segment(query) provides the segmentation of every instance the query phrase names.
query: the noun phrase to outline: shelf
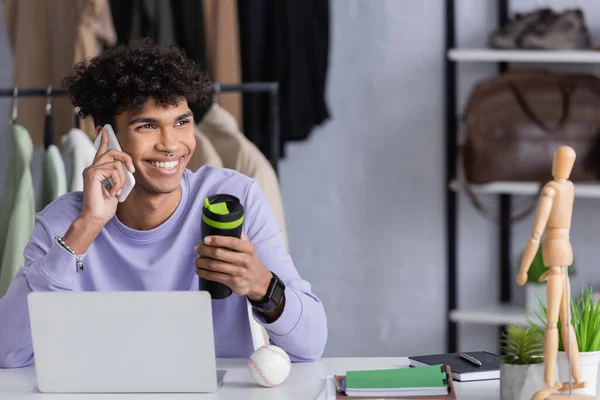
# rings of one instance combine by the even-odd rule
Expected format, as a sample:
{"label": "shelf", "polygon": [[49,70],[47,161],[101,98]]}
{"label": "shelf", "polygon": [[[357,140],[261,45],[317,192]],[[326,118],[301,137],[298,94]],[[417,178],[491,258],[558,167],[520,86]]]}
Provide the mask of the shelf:
{"label": "shelf", "polygon": [[515,325],[528,326],[526,318],[528,316],[536,323],[536,316],[527,314],[524,308],[511,305],[494,305],[475,310],[452,310],[449,315],[449,319],[454,322],[493,325]]}
{"label": "shelf", "polygon": [[[482,194],[499,194],[522,195],[539,195],[540,188],[540,184],[536,182],[508,182],[500,181],[486,184],[477,184],[469,185],[474,192]],[[600,182],[596,183],[575,183],[575,196],[578,198],[600,198]],[[449,185],[452,190],[458,191],[463,189],[461,183],[454,181]]]}
{"label": "shelf", "polygon": [[600,64],[600,51],[596,50],[563,50],[559,51],[551,50],[506,50],[484,49],[450,49],[448,52],[448,58],[453,61],[472,62],[518,62],[541,63],[579,63]]}

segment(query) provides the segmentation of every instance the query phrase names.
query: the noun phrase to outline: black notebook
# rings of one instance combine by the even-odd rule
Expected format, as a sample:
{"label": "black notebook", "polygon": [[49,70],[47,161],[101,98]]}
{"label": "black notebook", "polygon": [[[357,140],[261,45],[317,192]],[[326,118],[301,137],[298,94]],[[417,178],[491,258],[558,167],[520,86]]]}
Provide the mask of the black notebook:
{"label": "black notebook", "polygon": [[428,355],[409,357],[411,367],[427,366],[431,365],[442,364],[450,366],[452,373],[453,379],[457,381],[472,381],[500,379],[500,366],[499,356],[493,353],[482,351],[478,352],[467,352],[461,353],[467,355],[481,362],[481,366],[475,364],[461,357],[459,353],[452,353]]}

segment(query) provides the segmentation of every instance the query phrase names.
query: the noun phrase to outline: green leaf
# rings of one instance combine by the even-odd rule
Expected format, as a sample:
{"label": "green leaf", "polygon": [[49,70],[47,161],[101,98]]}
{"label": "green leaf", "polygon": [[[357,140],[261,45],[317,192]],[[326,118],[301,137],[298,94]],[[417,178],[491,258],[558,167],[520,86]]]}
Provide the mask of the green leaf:
{"label": "green leaf", "polygon": [[502,334],[501,342],[502,354],[501,359],[504,363],[523,365],[538,364],[543,362],[543,337],[540,333],[540,329],[532,327],[528,328],[519,326],[512,325],[507,327],[506,331]]}
{"label": "green leaf", "polygon": [[[579,348],[579,352],[591,352],[600,351],[600,302],[595,302],[593,290],[588,286],[583,286],[580,297],[571,301],[571,323],[574,328],[577,344]],[[529,328],[543,335],[547,325],[547,307],[540,300],[538,311],[533,311],[539,321],[539,325],[530,320],[532,319],[527,318]],[[557,324],[559,341],[559,352],[564,350],[560,317]]]}

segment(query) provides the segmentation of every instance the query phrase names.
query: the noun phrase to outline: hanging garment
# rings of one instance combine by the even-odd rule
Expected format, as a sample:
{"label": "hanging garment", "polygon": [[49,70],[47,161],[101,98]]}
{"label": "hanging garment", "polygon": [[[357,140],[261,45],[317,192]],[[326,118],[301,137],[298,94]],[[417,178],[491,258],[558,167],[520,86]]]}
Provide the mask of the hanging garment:
{"label": "hanging garment", "polygon": [[286,246],[289,249],[283,204],[278,179],[272,166],[267,159],[253,143],[249,141],[239,129],[234,118],[227,111],[220,107],[213,107],[206,114],[198,126],[201,132],[207,136],[217,151],[223,162],[223,167],[235,170],[258,181],[268,200],[273,209],[283,235]]}
{"label": "hanging garment", "polygon": [[[14,85],[20,87],[60,87],[63,78],[70,74],[75,63],[97,55],[100,51],[103,45],[112,45],[116,39],[110,17],[108,0],[58,0],[48,1],[26,0],[4,0],[4,17],[14,60]],[[44,122],[42,118],[45,108],[45,97],[36,98],[28,97],[19,99],[19,119],[32,136],[33,146],[40,146],[43,142]],[[52,107],[55,132],[67,132],[73,125],[73,106],[67,97],[54,97]],[[93,124],[87,118],[82,125],[90,137],[94,136]],[[56,136],[55,145],[60,142]]]}
{"label": "hanging garment", "polygon": [[196,125],[194,130],[195,130],[196,147],[194,152],[188,163],[187,168],[194,172],[204,165],[210,165],[219,168],[223,168],[223,163],[217,151],[207,136],[202,133]]}
{"label": "hanging garment", "polygon": [[131,40],[132,30],[132,26],[133,16],[135,12],[140,12],[136,10],[140,5],[140,0],[109,0],[111,15],[114,26],[118,44],[126,43]]}
{"label": "hanging garment", "polygon": [[64,157],[70,161],[70,174],[66,175],[70,178],[69,191],[83,191],[83,170],[92,164],[96,153],[94,145],[86,133],[79,129],[73,127],[67,134],[62,136],[62,153]]}
{"label": "hanging garment", "polygon": [[129,39],[135,39],[145,37],[151,37],[163,45],[168,46],[175,44],[175,26],[171,8],[170,1],[156,0],[137,0],[133,9],[132,19],[130,24]]}
{"label": "hanging garment", "polygon": [[205,15],[202,2],[198,0],[178,0],[170,2],[175,36],[175,44],[184,49],[188,57],[196,62],[202,70],[207,70],[207,61],[205,31],[204,25]]}
{"label": "hanging garment", "polygon": [[28,242],[35,223],[35,201],[31,167],[33,148],[32,140],[25,128],[18,124],[12,124],[8,136],[10,148],[0,210],[0,298],[4,295],[14,276],[20,267],[24,265],[23,251]]}
{"label": "hanging garment", "polygon": [[[281,75],[281,69],[279,52],[281,46],[275,46],[279,36],[283,34],[283,26],[282,21],[274,16],[273,9],[279,6],[280,2],[275,3],[255,0],[240,0],[238,4],[238,11],[241,63],[242,67],[242,82],[249,82],[278,82]],[[270,131],[269,114],[270,108],[268,95],[261,93],[244,93],[243,98],[243,118],[244,134],[252,142],[265,154],[272,154],[268,135]],[[280,109],[280,132],[277,133],[281,141],[283,129],[281,125],[281,107],[283,103],[280,97],[279,105]]]}
{"label": "hanging garment", "polygon": [[136,39],[147,37],[151,38],[163,45],[168,46],[176,44],[174,16],[172,14],[172,6],[170,1],[155,0],[110,0],[112,17],[117,35],[117,42],[123,44]]}
{"label": "hanging garment", "polygon": [[61,196],[68,192],[67,185],[66,169],[60,151],[56,145],[50,145],[45,151],[44,155],[43,170],[43,175],[41,185],[41,190],[37,210],[40,211],[42,210],[60,196]]}
{"label": "hanging garment", "polygon": [[50,145],[54,144],[54,125],[53,118],[51,114],[47,114],[45,117],[44,134],[44,149],[48,149]]}
{"label": "hanging garment", "polygon": [[[144,37],[148,37],[165,46],[176,45],[184,50],[189,58],[195,61],[201,69],[206,70],[207,64],[205,42],[203,5],[201,0],[180,0],[174,1],[152,0],[110,0],[112,17],[117,33],[118,43],[124,43]],[[199,121],[201,115],[206,111],[204,107],[196,104],[190,104],[190,109],[195,113],[195,122]]]}
{"label": "hanging garment", "polygon": [[[238,0],[238,13],[240,28],[240,43],[242,62],[242,78],[244,82],[261,81],[275,81],[279,83],[280,91],[280,155],[284,155],[284,144],[291,140],[303,140],[307,138],[314,127],[319,125],[330,117],[325,98],[325,91],[329,52],[329,0],[283,0],[275,1],[253,0]],[[265,132],[269,132],[269,109],[267,96],[255,94],[244,95],[243,112],[245,134],[266,154],[270,154],[270,143]]]}
{"label": "hanging garment", "polygon": [[110,0],[110,9],[117,36],[117,43],[124,43],[144,37],[150,37],[162,45],[169,46],[174,44],[185,50],[188,57],[197,62],[200,68],[206,69],[206,56],[204,26],[204,13],[201,1],[191,0],[164,1],[160,0]]}
{"label": "hanging garment", "polygon": [[[241,84],[241,58],[239,44],[239,32],[236,0],[204,0],[204,19],[208,65],[208,69],[212,80],[224,84]],[[242,94],[237,92],[222,92],[218,96],[219,105],[228,111],[235,119],[238,125],[243,129],[242,108]]]}

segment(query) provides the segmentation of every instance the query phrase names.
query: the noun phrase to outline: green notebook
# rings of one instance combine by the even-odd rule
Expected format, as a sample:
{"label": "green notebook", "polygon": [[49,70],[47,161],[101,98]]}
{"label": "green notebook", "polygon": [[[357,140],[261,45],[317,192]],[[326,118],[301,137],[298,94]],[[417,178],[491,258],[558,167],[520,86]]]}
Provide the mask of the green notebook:
{"label": "green notebook", "polygon": [[400,368],[379,370],[347,371],[346,375],[345,390],[347,396],[367,396],[371,394],[374,396],[395,396],[400,395],[423,396],[431,396],[444,395],[449,393],[449,380],[444,365],[436,365],[414,368]]}

